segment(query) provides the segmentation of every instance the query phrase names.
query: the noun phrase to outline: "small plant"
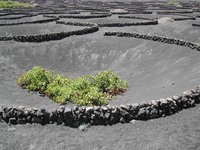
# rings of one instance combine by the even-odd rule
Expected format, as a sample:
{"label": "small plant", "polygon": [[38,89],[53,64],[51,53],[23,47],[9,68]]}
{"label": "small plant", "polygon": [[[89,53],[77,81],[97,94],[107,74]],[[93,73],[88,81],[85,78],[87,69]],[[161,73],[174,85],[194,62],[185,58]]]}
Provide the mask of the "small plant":
{"label": "small plant", "polygon": [[29,71],[23,75],[22,76],[22,77],[17,80],[19,81],[17,81],[20,86],[29,90],[30,91],[38,91],[42,93],[44,93],[44,92],[49,84],[53,81],[53,75],[50,71],[46,71],[46,70],[38,66],[36,67],[34,67]]}
{"label": "small plant", "polygon": [[95,76],[94,76],[92,84],[97,87],[98,87],[101,92],[110,94],[111,96],[120,94],[121,93],[127,90],[128,85],[126,81],[120,79],[120,78],[117,74],[110,70],[108,71],[103,71],[99,73]]}
{"label": "small plant", "polygon": [[28,8],[32,7],[31,4],[19,2],[8,0],[0,0],[0,8]]}
{"label": "small plant", "polygon": [[169,5],[174,5],[175,6],[179,4],[179,2],[175,1],[170,1],[166,3]]}
{"label": "small plant", "polygon": [[127,82],[119,78],[115,72],[109,71],[103,71],[93,76],[88,75],[84,76],[74,79],[70,79],[65,76],[53,75],[52,72],[46,70],[38,66],[34,67],[19,78],[17,82],[21,87],[26,88],[30,91],[38,91],[44,94],[53,100],[58,103],[64,104],[68,101],[81,105],[86,105],[90,106],[95,105],[104,105],[108,104],[108,100],[112,97],[126,91],[128,87]]}

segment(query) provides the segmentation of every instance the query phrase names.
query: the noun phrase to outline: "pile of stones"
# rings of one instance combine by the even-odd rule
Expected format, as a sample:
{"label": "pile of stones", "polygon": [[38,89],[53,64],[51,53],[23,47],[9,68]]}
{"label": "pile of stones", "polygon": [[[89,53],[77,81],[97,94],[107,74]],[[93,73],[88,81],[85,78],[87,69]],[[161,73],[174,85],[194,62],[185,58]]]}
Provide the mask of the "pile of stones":
{"label": "pile of stones", "polygon": [[70,108],[63,105],[60,108],[49,111],[43,108],[42,109],[36,108],[26,108],[22,106],[16,107],[0,107],[0,120],[10,124],[19,124],[34,123],[38,123],[43,125],[56,123],[57,124],[62,124],[68,126],[77,127],[82,124],[101,125],[110,125],[118,123],[128,123],[132,120],[147,120],[167,116],[174,114],[183,109],[193,107],[200,102],[200,88],[199,86],[194,90],[187,91],[180,95],[170,98],[155,100],[150,101],[146,102],[125,105],[115,106],[95,106],[91,107],[81,106],[74,106]]}

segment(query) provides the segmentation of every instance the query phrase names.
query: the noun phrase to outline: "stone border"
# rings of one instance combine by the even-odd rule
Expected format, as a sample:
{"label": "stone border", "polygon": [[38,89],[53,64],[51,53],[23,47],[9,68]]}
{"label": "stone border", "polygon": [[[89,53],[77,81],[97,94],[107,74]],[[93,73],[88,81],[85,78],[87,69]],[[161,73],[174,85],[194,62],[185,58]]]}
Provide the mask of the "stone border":
{"label": "stone border", "polygon": [[26,15],[19,16],[11,17],[6,17],[4,18],[0,17],[0,20],[11,20],[22,19],[23,18],[37,16],[32,14],[28,14]]}
{"label": "stone border", "polygon": [[97,25],[98,24],[92,23],[78,22],[70,22],[60,21],[56,21],[56,24],[62,24],[76,26],[89,26],[89,27]]}
{"label": "stone border", "polygon": [[81,30],[71,31],[55,33],[46,34],[36,35],[26,35],[16,36],[4,37],[0,37],[0,41],[7,41],[12,40],[20,42],[42,42],[56,40],[60,40],[67,37],[75,35],[81,35],[93,33],[98,31],[99,29],[99,27],[97,26],[93,26],[91,27],[85,28]]}
{"label": "stone border", "polygon": [[62,18],[66,18],[79,19],[86,19],[99,18],[106,18],[111,16],[111,14],[103,14],[99,15],[87,15],[83,16],[79,15],[81,16],[66,15],[60,15],[57,17]]}
{"label": "stone border", "polygon": [[157,25],[158,23],[158,21],[157,20],[153,20],[153,21],[140,22],[126,23],[98,23],[97,25],[100,27],[118,27],[133,26],[148,25]]}
{"label": "stone border", "polygon": [[33,21],[18,22],[12,23],[6,23],[0,24],[0,26],[11,26],[15,25],[30,24],[40,24],[44,23],[53,22],[59,20],[59,18],[57,18],[53,17],[55,18],[45,19],[44,19]]}
{"label": "stone border", "polygon": [[182,17],[178,18],[171,18],[174,19],[176,21],[191,20],[196,20],[196,18],[194,17],[186,17],[180,18]]}
{"label": "stone border", "polygon": [[132,120],[147,120],[162,117],[168,116],[174,114],[183,109],[187,109],[188,108],[193,107],[200,103],[200,88],[198,85],[195,90],[185,91],[183,94],[169,98],[156,100],[152,100],[147,102],[116,106],[109,106],[111,105],[103,106],[95,106],[91,107],[81,106],[75,106],[71,108],[64,106],[60,106],[60,108],[49,111],[44,109],[34,108],[26,108],[22,106],[16,107],[0,107],[0,120],[13,125],[19,124],[34,123],[42,124],[42,125],[55,123],[73,127],[77,127],[82,124],[101,125],[112,125],[118,123],[128,123]]}
{"label": "stone border", "polygon": [[192,49],[194,49],[198,51],[200,51],[200,45],[198,44],[193,43],[188,41],[185,41],[181,39],[176,39],[168,37],[158,36],[149,35],[136,33],[120,32],[106,32],[105,31],[104,36],[110,36],[125,37],[130,38],[130,37],[142,39],[154,41],[161,42],[165,43],[178,45],[181,46],[188,47]]}
{"label": "stone border", "polygon": [[132,19],[136,19],[149,20],[154,20],[159,18],[149,18],[145,17],[133,16],[118,16],[118,18],[125,18]]}
{"label": "stone border", "polygon": [[186,11],[158,11],[155,13],[160,14],[168,15],[171,14],[169,15],[174,14],[187,14],[185,13],[189,14],[187,13],[193,13],[193,10],[189,11],[185,10]]}
{"label": "stone border", "polygon": [[100,27],[118,27],[133,26],[148,25],[157,25],[158,23],[158,21],[157,20],[153,20],[151,21],[141,22],[125,23],[98,23],[96,24],[92,23],[76,22],[71,22],[57,21],[56,23],[68,25],[79,26],[92,26],[96,25]]}
{"label": "stone border", "polygon": [[192,24],[192,26],[200,27],[200,24]]}

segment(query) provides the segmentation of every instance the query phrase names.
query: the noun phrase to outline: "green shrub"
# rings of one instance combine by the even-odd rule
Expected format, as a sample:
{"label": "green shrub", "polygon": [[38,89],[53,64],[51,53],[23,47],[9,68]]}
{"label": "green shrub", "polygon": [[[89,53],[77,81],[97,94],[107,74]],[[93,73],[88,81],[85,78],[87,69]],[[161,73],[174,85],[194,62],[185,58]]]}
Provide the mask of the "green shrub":
{"label": "green shrub", "polygon": [[120,79],[120,78],[117,74],[110,70],[108,71],[103,71],[99,73],[95,76],[94,76],[92,84],[93,85],[99,88],[100,91],[104,93],[108,93],[113,96],[113,95],[117,95],[127,90],[128,85],[126,81]]}
{"label": "green shrub", "polygon": [[170,1],[166,3],[169,5],[174,5],[175,6],[179,4],[179,2],[177,1]]}
{"label": "green shrub", "polygon": [[18,79],[18,84],[24,88],[28,89],[30,91],[38,91],[44,93],[46,89],[50,82],[51,83],[53,80],[53,75],[50,71],[46,71],[46,70],[40,67],[33,67],[32,69],[23,75],[22,76],[22,77]]}
{"label": "green shrub", "polygon": [[17,2],[9,0],[0,0],[0,8],[30,8],[31,6],[31,4],[19,2]]}
{"label": "green shrub", "polygon": [[108,104],[108,100],[113,96],[117,95],[127,90],[128,86],[127,82],[119,78],[115,72],[109,71],[103,71],[93,76],[86,75],[75,79],[70,79],[65,76],[53,75],[52,72],[46,70],[42,68],[37,66],[32,68],[32,69],[23,75],[18,80],[18,84],[23,87],[31,91],[38,91],[43,93],[53,100],[58,103],[64,104],[68,101],[81,105],[86,105],[90,106],[95,105],[104,105]]}

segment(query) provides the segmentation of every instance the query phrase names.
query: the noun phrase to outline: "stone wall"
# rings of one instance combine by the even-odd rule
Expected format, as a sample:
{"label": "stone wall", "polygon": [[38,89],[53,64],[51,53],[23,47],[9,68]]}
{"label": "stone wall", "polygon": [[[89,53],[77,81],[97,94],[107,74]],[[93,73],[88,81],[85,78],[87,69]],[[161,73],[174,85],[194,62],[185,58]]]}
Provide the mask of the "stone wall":
{"label": "stone wall", "polygon": [[92,26],[94,27],[90,27],[80,30],[63,32],[55,33],[46,34],[38,35],[26,35],[5,37],[0,37],[0,41],[4,41],[13,40],[20,42],[42,42],[54,40],[59,40],[64,38],[67,37],[75,35],[81,35],[97,32],[99,30],[98,26]]}
{"label": "stone wall", "polygon": [[92,23],[76,22],[71,22],[57,21],[57,23],[69,25],[78,26],[92,26],[96,25],[100,27],[120,27],[129,26],[133,26],[148,25],[157,25],[158,23],[158,21],[157,20],[153,20],[151,21],[141,22],[125,23],[98,23],[96,24]]}
{"label": "stone wall", "polygon": [[132,19],[136,19],[149,20],[153,20],[158,18],[152,18],[148,17],[150,18],[145,17],[133,16],[118,16],[118,18],[125,18]]}
{"label": "stone wall", "polygon": [[183,109],[193,107],[200,103],[200,88],[199,86],[194,90],[187,91],[180,95],[165,99],[153,100],[146,102],[125,105],[115,106],[95,106],[91,107],[81,106],[75,106],[71,108],[64,106],[60,106],[60,108],[52,110],[53,111],[48,111],[42,108],[41,109],[37,108],[26,108],[22,106],[14,107],[0,107],[0,121],[4,121],[10,124],[17,124],[36,123],[44,125],[47,124],[53,124],[53,123],[66,125],[67,126],[77,127],[82,124],[101,125],[110,125],[118,123],[128,123],[132,120],[145,120],[157,118],[167,116],[174,114]]}
{"label": "stone wall", "polygon": [[89,27],[93,26],[97,26],[97,24],[92,23],[78,22],[70,22],[60,21],[56,21],[57,24],[63,24],[67,25],[80,26],[89,26]]}
{"label": "stone wall", "polygon": [[188,47],[192,49],[194,49],[198,51],[200,51],[200,45],[190,42],[179,39],[170,38],[170,37],[155,36],[143,34],[135,33],[119,32],[105,32],[104,36],[111,36],[124,37],[128,37],[128,38],[130,37],[142,39],[155,41],[160,42],[171,44],[175,44],[176,45]]}
{"label": "stone wall", "polygon": [[98,18],[104,18],[109,17],[112,15],[110,14],[103,14],[99,15],[88,15],[80,16],[82,15],[77,16],[71,15],[59,15],[59,18],[67,18],[80,19],[85,19]]}
{"label": "stone wall", "polygon": [[194,17],[182,17],[184,18],[178,17],[180,18],[172,18],[176,21],[180,21],[187,20],[196,20],[196,18]]}
{"label": "stone wall", "polygon": [[200,24],[192,24],[192,26],[195,26],[200,27]]}
{"label": "stone wall", "polygon": [[97,25],[100,27],[120,27],[129,26],[133,26],[148,25],[157,25],[158,23],[158,21],[157,20],[153,20],[153,21],[140,22],[126,23],[98,23]]}
{"label": "stone wall", "polygon": [[184,11],[157,11],[157,14],[172,15],[175,14],[180,14],[193,13],[193,10],[186,10]]}
{"label": "stone wall", "polygon": [[30,14],[28,15],[17,16],[11,17],[7,17],[1,18],[0,16],[0,20],[14,20],[23,18],[36,16],[37,15]]}
{"label": "stone wall", "polygon": [[32,24],[45,23],[51,22],[59,20],[59,18],[52,18],[48,19],[45,19],[33,21],[17,22],[11,23],[6,23],[0,24],[0,26],[10,26],[17,25],[28,24]]}

